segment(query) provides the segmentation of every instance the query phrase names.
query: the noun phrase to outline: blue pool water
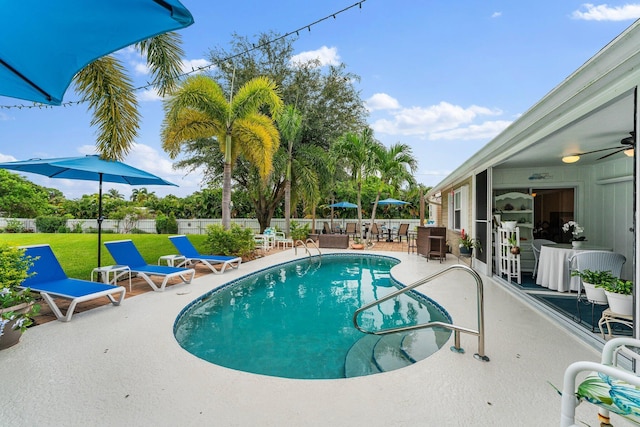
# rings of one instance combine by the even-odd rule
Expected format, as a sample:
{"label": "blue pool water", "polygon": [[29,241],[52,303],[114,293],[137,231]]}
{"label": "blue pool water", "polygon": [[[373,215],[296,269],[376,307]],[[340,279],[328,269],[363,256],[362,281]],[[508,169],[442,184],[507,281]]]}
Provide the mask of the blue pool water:
{"label": "blue pool water", "polygon": [[[391,285],[389,270],[399,262],[389,257],[364,255],[325,255],[319,260],[301,260],[282,264],[248,275],[204,295],[185,308],[174,323],[174,334],[181,347],[198,357],[221,366],[253,373],[290,378],[344,378],[345,356],[353,344],[365,335],[353,327],[352,316],[356,309],[397,289]],[[426,298],[405,294],[396,299],[390,300],[361,315],[361,324],[368,328],[387,328],[438,320],[448,322],[447,317],[438,306]]]}

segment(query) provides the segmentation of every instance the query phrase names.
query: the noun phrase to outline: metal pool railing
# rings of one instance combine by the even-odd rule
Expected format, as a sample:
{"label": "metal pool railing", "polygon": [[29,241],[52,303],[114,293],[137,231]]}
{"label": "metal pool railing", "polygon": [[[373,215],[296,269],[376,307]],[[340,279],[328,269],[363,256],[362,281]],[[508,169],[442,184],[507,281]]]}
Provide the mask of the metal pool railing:
{"label": "metal pool railing", "polygon": [[[476,271],[465,265],[453,265],[387,295],[361,307],[355,311],[352,319],[355,327],[359,330],[364,333],[376,335],[383,335],[419,329],[438,327],[449,329],[454,331],[454,345],[450,349],[463,354],[465,350],[460,347],[460,333],[462,332],[478,336],[478,352],[473,356],[478,360],[487,362],[491,359],[484,354],[484,312],[483,283],[481,278]],[[391,328],[374,331],[368,331],[360,327],[358,320],[359,314],[381,303],[429,282],[455,270],[461,270],[471,275],[476,280],[477,292],[478,330],[476,330],[439,321],[416,325],[407,326],[396,328]]]}

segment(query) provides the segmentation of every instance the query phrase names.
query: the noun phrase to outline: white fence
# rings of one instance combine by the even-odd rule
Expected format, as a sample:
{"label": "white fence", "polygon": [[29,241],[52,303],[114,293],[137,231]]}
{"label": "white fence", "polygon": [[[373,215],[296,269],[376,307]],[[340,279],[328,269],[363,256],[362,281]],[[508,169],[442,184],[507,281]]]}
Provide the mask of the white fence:
{"label": "white fence", "polygon": [[[130,222],[105,219],[102,224],[102,231],[128,234],[133,227],[147,233],[156,233],[155,219],[147,219]],[[222,219],[178,219],[178,234],[206,234],[207,226],[213,224],[221,224]],[[97,219],[69,219],[66,226],[73,230],[79,224],[83,231],[97,230]],[[418,219],[376,219],[376,223],[390,227],[398,227],[400,223],[409,223],[411,230],[420,223]],[[0,218],[0,228],[6,228],[8,221],[20,221],[24,229],[36,232],[38,231],[34,219]],[[261,230],[257,219],[242,219],[234,218],[231,222],[250,229],[257,233]],[[272,218],[270,226],[284,229],[285,220],[281,218]],[[330,220],[320,218],[315,221],[316,233],[322,232],[324,222],[331,224]],[[358,222],[353,219],[334,219],[333,224],[345,228],[347,222]],[[302,225],[307,224],[312,227],[312,219],[303,219],[295,218],[290,220]],[[363,223],[368,223],[371,219],[363,219]]]}

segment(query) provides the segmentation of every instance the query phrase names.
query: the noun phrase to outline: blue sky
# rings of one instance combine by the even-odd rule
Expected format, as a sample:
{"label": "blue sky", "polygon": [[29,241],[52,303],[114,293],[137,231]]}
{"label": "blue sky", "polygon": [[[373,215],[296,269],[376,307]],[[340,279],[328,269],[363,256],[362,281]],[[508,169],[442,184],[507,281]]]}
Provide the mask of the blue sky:
{"label": "blue sky", "polygon": [[[435,185],[611,41],[640,16],[640,3],[613,1],[605,3],[547,0],[533,2],[460,0],[454,2],[406,0],[365,0],[360,8],[354,8],[301,32],[294,44],[296,54],[303,58],[319,57],[323,63],[345,63],[349,71],[362,77],[356,85],[370,112],[368,120],[378,139],[387,145],[398,142],[409,143],[419,163],[416,181],[429,185]],[[185,69],[205,65],[208,49],[218,46],[227,49],[233,32],[252,39],[260,33],[272,30],[284,34],[305,26],[354,4],[357,0],[330,0],[307,2],[288,0],[265,2],[238,0],[231,2],[212,2],[208,0],[181,0],[194,16],[196,23],[182,31]],[[94,153],[95,133],[84,105],[48,108],[24,108],[34,104],[0,96],[0,111],[0,161],[22,160],[37,157],[63,157]],[[183,197],[200,189],[201,175],[172,169],[172,162],[161,149],[160,130],[163,114],[161,99],[152,93],[140,91],[142,126],[134,148],[124,161],[176,183],[181,187],[148,187],[159,196],[173,194]],[[59,189],[70,199],[97,192],[96,183],[53,179],[24,174],[38,184]],[[137,85],[143,85],[147,78],[144,64],[133,51],[126,49],[116,53],[126,62]],[[128,198],[133,187],[106,183],[105,189],[116,188]],[[79,98],[70,87],[63,101],[75,101]]]}

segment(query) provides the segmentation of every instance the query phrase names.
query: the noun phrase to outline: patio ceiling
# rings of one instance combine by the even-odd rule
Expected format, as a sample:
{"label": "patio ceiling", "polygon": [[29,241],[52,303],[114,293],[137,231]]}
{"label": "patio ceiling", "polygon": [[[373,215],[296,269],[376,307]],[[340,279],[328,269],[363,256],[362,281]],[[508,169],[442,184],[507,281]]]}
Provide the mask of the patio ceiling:
{"label": "patio ceiling", "polygon": [[[629,136],[629,132],[634,129],[634,111],[633,104],[634,100],[633,91],[631,91],[593,112],[554,132],[495,166],[499,168],[507,168],[551,166],[558,166],[563,165],[561,158],[566,155],[575,154],[611,147],[622,147],[620,140]],[[583,155],[576,165],[590,165],[596,163],[599,158],[615,150]],[[624,154],[620,152],[600,161],[622,158]]]}

